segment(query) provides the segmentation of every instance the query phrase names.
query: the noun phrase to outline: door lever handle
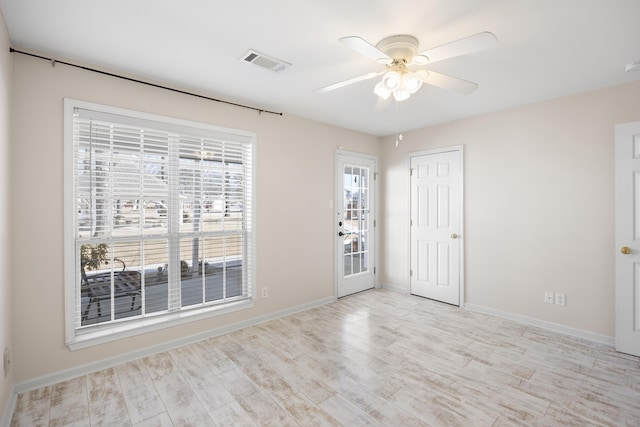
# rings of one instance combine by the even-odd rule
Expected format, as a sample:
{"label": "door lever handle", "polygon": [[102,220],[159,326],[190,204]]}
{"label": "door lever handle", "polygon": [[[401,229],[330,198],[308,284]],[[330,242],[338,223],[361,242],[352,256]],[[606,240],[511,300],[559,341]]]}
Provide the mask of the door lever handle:
{"label": "door lever handle", "polygon": [[338,236],[342,237],[343,235],[344,237],[344,234],[341,230],[339,233],[338,231]]}

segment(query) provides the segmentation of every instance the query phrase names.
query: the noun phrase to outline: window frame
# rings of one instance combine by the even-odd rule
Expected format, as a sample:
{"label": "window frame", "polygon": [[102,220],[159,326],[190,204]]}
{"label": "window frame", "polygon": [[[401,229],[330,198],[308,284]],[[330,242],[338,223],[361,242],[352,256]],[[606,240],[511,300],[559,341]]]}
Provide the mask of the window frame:
{"label": "window frame", "polygon": [[[64,103],[64,279],[65,305],[65,343],[72,350],[79,349],[203,319],[221,315],[253,307],[256,301],[256,165],[256,135],[252,132],[221,127],[209,124],[125,109],[121,108],[65,98]],[[248,297],[242,300],[209,305],[124,321],[78,328],[76,322],[80,303],[78,297],[78,278],[76,254],[76,226],[74,180],[74,109],[84,109],[106,114],[122,116],[125,124],[127,120],[152,122],[169,127],[184,128],[213,135],[223,135],[232,142],[244,143],[250,146],[251,159],[250,170],[250,193],[246,197],[250,204],[248,219],[250,226],[246,231],[247,244],[243,251],[246,260],[247,288]]]}

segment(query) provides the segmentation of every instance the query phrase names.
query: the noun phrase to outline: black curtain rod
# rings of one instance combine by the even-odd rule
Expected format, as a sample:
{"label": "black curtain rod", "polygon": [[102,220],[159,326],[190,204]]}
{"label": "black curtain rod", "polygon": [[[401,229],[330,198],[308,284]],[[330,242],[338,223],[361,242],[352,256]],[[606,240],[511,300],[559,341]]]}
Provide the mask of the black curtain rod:
{"label": "black curtain rod", "polygon": [[154,87],[171,91],[204,99],[217,102],[248,109],[256,111],[259,113],[268,113],[282,116],[284,113],[271,111],[249,106],[218,99],[190,92],[185,91],[148,82],[112,73],[63,61],[59,61],[54,59],[10,48],[10,53],[17,53],[49,61],[54,65],[58,63],[72,67],[105,75],[129,81]]}

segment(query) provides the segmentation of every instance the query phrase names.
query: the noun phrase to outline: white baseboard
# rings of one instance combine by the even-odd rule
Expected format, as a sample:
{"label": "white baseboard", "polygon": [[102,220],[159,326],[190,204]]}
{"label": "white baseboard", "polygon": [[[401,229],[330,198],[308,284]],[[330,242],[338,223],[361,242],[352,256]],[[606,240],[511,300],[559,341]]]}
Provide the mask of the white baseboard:
{"label": "white baseboard", "polygon": [[599,334],[592,332],[566,326],[512,313],[502,311],[482,306],[466,303],[463,308],[471,311],[490,315],[517,322],[523,324],[537,327],[558,333],[575,337],[610,346],[615,346],[615,338],[608,336]]}
{"label": "white baseboard", "polygon": [[10,427],[12,418],[15,408],[17,401],[17,392],[15,391],[15,387],[13,387],[9,395],[9,399],[6,403],[3,413],[2,418],[0,418],[0,427]]}
{"label": "white baseboard", "polygon": [[380,283],[379,287],[399,293],[404,295],[408,295],[409,293],[409,289],[404,287],[399,286],[387,283]]}
{"label": "white baseboard", "polygon": [[332,296],[304,304],[225,326],[206,331],[201,333],[160,344],[150,347],[72,368],[28,380],[15,384],[14,389],[14,401],[16,394],[40,388],[115,366],[131,361],[197,342],[248,327],[317,307],[336,301],[336,297]]}

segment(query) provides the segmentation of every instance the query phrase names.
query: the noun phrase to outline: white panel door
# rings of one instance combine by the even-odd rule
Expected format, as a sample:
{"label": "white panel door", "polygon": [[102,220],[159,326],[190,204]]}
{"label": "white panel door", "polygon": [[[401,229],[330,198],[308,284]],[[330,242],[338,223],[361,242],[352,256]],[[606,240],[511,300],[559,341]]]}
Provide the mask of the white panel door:
{"label": "white panel door", "polygon": [[374,229],[375,207],[374,197],[375,193],[375,158],[363,155],[359,156],[354,153],[348,155],[339,153],[337,157],[336,215],[337,235],[336,245],[337,261],[337,296],[340,297],[373,288],[375,284],[374,268],[375,252],[375,236]]}
{"label": "white panel door", "polygon": [[616,125],[616,135],[615,148],[616,158],[615,162],[616,174],[616,266],[616,321],[615,342],[617,351],[640,356],[640,122]]}
{"label": "white panel door", "polygon": [[410,283],[411,293],[417,295],[460,306],[461,269],[462,181],[462,149],[455,150],[415,156],[410,157],[411,177],[411,190]]}

